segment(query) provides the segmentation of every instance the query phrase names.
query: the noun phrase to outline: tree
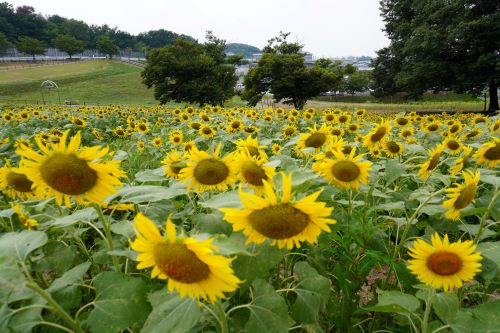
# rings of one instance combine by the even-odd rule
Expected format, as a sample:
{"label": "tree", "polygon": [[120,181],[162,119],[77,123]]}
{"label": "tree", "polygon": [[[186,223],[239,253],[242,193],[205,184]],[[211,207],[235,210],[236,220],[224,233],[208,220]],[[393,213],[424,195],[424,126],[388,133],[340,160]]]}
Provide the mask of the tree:
{"label": "tree", "polygon": [[262,99],[265,94],[269,92],[273,95],[275,102],[283,101],[286,104],[291,104],[297,109],[302,109],[305,105],[308,99],[328,90],[337,82],[338,78],[333,71],[320,65],[307,68],[304,62],[303,44],[295,43],[290,43],[286,40],[290,34],[281,32],[279,36],[270,39],[268,44],[263,50],[263,54],[257,65],[248,72],[244,79],[245,88],[241,96],[251,105],[255,105]]}
{"label": "tree", "polygon": [[218,39],[208,31],[205,44],[200,44],[179,38],[173,45],[150,50],[147,56],[147,64],[142,74],[143,82],[149,88],[154,87],[155,98],[163,104],[172,100],[178,102],[196,103],[200,105],[208,104],[213,105],[222,105],[234,95],[234,90],[237,79],[234,66],[227,63],[224,51],[225,41]]}
{"label": "tree", "polygon": [[35,56],[38,55],[44,54],[46,51],[46,44],[43,42],[34,38],[28,37],[20,37],[16,45],[17,50],[26,54],[32,55],[33,59],[34,62],[35,60]]}
{"label": "tree", "polygon": [[438,91],[449,90],[479,94],[486,88],[490,91],[489,110],[499,110],[497,90],[500,76],[499,54],[500,46],[500,2],[493,0],[481,0],[477,1],[463,0],[436,1],[430,0],[382,0],[381,4],[382,16],[386,24],[385,30],[391,42],[390,46],[379,51],[377,59],[373,63],[375,67],[373,77],[378,95],[386,95],[396,92],[407,92],[409,96],[417,98],[428,90]]}
{"label": "tree", "polygon": [[4,54],[11,45],[10,44],[6,36],[1,31],[0,34],[0,54]]}
{"label": "tree", "polygon": [[96,43],[96,47],[99,52],[103,54],[106,54],[110,59],[117,53],[118,53],[119,49],[109,37],[105,36],[100,36]]}
{"label": "tree", "polygon": [[357,92],[366,92],[369,88],[370,81],[368,72],[356,70],[350,75],[346,77],[345,81],[344,90],[349,94],[353,95]]}
{"label": "tree", "polygon": [[60,50],[67,53],[71,59],[74,54],[77,54],[82,52],[85,50],[85,46],[84,42],[77,39],[71,36],[67,35],[62,35],[64,36],[59,36],[57,37],[53,40],[53,44]]}

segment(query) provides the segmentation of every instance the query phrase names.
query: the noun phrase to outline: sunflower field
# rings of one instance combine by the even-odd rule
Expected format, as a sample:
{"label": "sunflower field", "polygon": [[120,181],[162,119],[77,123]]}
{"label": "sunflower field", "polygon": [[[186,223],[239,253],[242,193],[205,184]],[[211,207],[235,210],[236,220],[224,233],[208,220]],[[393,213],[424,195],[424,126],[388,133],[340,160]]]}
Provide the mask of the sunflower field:
{"label": "sunflower field", "polygon": [[71,332],[216,333],[423,332],[500,332],[500,118],[474,114],[371,113],[364,110],[315,109],[299,110],[204,107],[200,108],[135,107],[118,105],[99,107],[46,107],[0,108],[0,332]]}

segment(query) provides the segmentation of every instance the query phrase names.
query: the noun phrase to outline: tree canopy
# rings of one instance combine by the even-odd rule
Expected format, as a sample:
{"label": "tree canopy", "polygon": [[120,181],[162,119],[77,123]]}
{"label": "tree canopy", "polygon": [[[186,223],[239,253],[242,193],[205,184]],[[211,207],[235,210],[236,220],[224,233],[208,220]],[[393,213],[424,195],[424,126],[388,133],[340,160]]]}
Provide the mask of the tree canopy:
{"label": "tree canopy", "polygon": [[290,33],[280,33],[280,35],[269,40],[268,44],[263,50],[263,54],[256,66],[250,70],[244,79],[245,88],[242,95],[245,100],[251,105],[256,105],[263,97],[268,92],[272,94],[276,102],[282,101],[286,104],[291,104],[297,109],[302,109],[305,105],[308,99],[328,90],[338,82],[339,78],[330,68],[322,63],[311,68],[306,67],[304,60],[303,45],[297,43],[293,43],[286,41]]}
{"label": "tree canopy", "polygon": [[53,42],[54,44],[59,50],[67,53],[71,59],[74,54],[77,54],[82,52],[85,50],[85,46],[83,42],[70,35],[63,35],[55,38]]}
{"label": "tree canopy", "polygon": [[148,53],[146,67],[142,73],[143,81],[149,88],[154,87],[155,98],[163,104],[172,100],[178,102],[195,103],[201,105],[207,104],[214,105],[222,105],[234,95],[234,89],[237,79],[234,66],[228,63],[224,51],[226,41],[216,38],[211,32],[207,32],[205,44],[199,44],[183,39],[177,39],[173,45],[153,50]]}
{"label": "tree canopy", "polygon": [[479,94],[487,87],[490,94],[489,110],[498,110],[498,99],[497,92],[500,74],[499,54],[500,50],[500,2],[493,0],[482,0],[478,1],[462,0],[437,1],[431,0],[382,0],[380,5],[385,23],[385,30],[391,42],[389,46],[378,51],[378,55],[373,63],[374,69],[373,74],[376,95],[388,95],[397,92],[406,92],[412,97],[418,97],[428,90],[438,91],[449,90]]}
{"label": "tree canopy", "polygon": [[101,36],[97,41],[96,46],[97,50],[101,53],[105,54],[111,58],[113,57],[113,55],[117,54],[119,50],[118,46],[107,36]]}
{"label": "tree canopy", "polygon": [[21,37],[18,42],[17,41],[16,47],[19,51],[29,55],[33,55],[33,62],[35,59],[35,55],[41,55],[45,53],[47,48],[45,43],[42,41],[38,40],[34,38],[26,37]]}

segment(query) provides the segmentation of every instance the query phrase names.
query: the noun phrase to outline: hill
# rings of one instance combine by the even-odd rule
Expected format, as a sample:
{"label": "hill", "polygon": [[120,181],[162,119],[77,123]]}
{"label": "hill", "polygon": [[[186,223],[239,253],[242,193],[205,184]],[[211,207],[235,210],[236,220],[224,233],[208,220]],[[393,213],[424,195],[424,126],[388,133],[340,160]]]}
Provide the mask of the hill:
{"label": "hill", "polygon": [[237,55],[241,55],[245,58],[251,58],[253,54],[262,52],[261,51],[261,50],[257,47],[246,44],[240,43],[228,43],[225,49],[226,53],[232,53]]}

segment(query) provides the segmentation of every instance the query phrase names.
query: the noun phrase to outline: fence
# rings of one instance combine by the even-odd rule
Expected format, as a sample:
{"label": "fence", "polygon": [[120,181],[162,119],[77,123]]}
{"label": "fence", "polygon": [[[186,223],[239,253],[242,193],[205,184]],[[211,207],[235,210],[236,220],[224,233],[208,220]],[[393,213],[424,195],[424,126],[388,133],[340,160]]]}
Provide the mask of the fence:
{"label": "fence", "polygon": [[[29,55],[23,53],[14,48],[9,48],[0,58],[0,62],[21,62],[32,61],[33,57]],[[65,60],[69,58],[68,54],[59,50],[55,48],[48,48],[44,54],[35,56],[35,61],[42,61]],[[145,60],[145,55],[143,52],[139,52],[124,50],[122,50],[117,54],[113,56],[119,58],[124,58],[132,60]],[[82,53],[73,55],[72,58],[81,59],[100,59],[106,58],[106,55],[98,52],[97,50],[87,50]]]}

